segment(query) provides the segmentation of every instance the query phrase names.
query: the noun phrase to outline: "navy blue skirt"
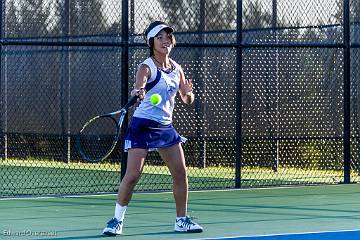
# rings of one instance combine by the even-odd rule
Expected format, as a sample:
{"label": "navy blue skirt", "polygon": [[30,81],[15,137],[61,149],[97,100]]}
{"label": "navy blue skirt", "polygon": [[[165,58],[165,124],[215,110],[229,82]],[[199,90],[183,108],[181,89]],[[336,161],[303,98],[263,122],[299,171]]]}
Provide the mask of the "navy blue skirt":
{"label": "navy blue skirt", "polygon": [[127,151],[131,148],[136,148],[147,149],[150,151],[155,151],[160,148],[169,147],[178,143],[184,143],[187,139],[179,135],[175,129],[172,124],[165,125],[160,123],[153,120],[142,118],[133,117],[131,122],[128,128],[125,138],[125,145],[124,150]]}

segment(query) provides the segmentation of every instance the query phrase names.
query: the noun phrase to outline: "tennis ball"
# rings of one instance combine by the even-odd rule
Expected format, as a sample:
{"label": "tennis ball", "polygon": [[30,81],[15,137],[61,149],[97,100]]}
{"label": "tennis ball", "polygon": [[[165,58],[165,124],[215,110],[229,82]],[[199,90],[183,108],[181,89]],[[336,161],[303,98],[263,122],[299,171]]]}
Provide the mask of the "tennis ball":
{"label": "tennis ball", "polygon": [[161,104],[159,103],[163,100],[162,99],[161,95],[157,94],[152,94],[150,97],[150,101],[152,105],[156,105]]}

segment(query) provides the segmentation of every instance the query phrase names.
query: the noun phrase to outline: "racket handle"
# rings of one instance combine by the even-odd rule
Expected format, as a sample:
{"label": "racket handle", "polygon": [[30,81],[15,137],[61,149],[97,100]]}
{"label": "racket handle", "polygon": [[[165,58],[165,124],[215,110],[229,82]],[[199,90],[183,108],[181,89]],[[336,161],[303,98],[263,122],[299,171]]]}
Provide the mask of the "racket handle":
{"label": "racket handle", "polygon": [[132,96],[125,106],[122,108],[125,109],[127,111],[130,107],[136,103],[138,99],[138,96]]}

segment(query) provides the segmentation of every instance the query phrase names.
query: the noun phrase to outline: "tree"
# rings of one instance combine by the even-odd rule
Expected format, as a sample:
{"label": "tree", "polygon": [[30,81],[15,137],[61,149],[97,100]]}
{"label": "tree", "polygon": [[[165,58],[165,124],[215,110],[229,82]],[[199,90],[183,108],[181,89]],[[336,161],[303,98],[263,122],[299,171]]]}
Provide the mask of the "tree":
{"label": "tree", "polygon": [[48,35],[49,31],[48,31],[50,20],[50,4],[45,0],[23,0],[19,6],[20,7],[16,7],[14,1],[7,2],[6,22],[6,26],[5,30],[7,37],[35,37],[44,36]]}
{"label": "tree", "polygon": [[7,4],[7,8],[5,28],[5,36],[7,37],[14,38],[18,36],[20,32],[20,23],[18,10],[15,5],[14,2],[15,1],[9,1]]}
{"label": "tree", "polygon": [[336,9],[335,13],[332,14],[331,17],[336,23],[341,24],[343,19],[343,0],[337,0],[339,1],[335,2]]}
{"label": "tree", "polygon": [[[217,31],[235,29],[236,19],[236,2],[233,0],[227,0],[223,1],[219,0],[214,0],[210,1],[204,1],[206,14],[205,15],[205,30],[210,31]],[[213,16],[215,16],[222,16],[219,18]]]}
{"label": "tree", "polygon": [[[168,23],[172,26],[178,31],[197,31],[200,24],[203,24],[202,21],[205,21],[205,25],[204,28],[211,31],[216,30],[222,30],[227,29],[234,28],[235,24],[236,16],[236,2],[233,0],[227,0],[223,1],[219,0],[212,0],[208,1],[200,0],[186,0],[182,1],[172,0],[158,0],[160,4],[163,9],[172,18],[169,18]],[[201,12],[201,8],[205,8],[205,15],[203,16]],[[202,17],[205,17],[205,19],[201,20]],[[222,16],[220,17],[216,17],[214,16]]]}
{"label": "tree", "polygon": [[[63,35],[67,35],[68,33],[73,36],[92,35],[97,35],[105,33],[107,31],[107,27],[104,15],[102,11],[102,6],[103,2],[100,0],[90,0],[86,1],[82,0],[56,0],[55,5],[55,17],[57,20],[57,25],[53,28],[55,32],[60,33]],[[66,3],[69,4],[69,9],[66,9],[67,6]]]}
{"label": "tree", "polygon": [[168,24],[169,24],[179,31],[187,30],[188,31],[195,31],[197,28],[199,20],[197,17],[189,17],[192,16],[199,16],[199,9],[198,5],[199,5],[197,0],[186,0],[182,1],[172,0],[159,0],[160,5],[169,16],[173,16],[168,20]]}
{"label": "tree", "polygon": [[250,1],[248,6],[244,6],[243,21],[243,28],[246,29],[262,28],[266,27],[270,27],[272,22],[272,13],[267,11],[263,9],[259,1],[258,0],[254,1]]}
{"label": "tree", "polygon": [[50,7],[51,7],[47,0],[24,0],[20,7],[19,12],[20,26],[20,30],[19,35],[23,37],[32,37],[47,36],[48,32],[49,23],[51,20],[50,11],[51,11]]}
{"label": "tree", "polygon": [[358,26],[360,25],[360,1],[356,1],[355,0],[351,1],[351,13],[350,11],[351,21],[357,24],[355,25]]}
{"label": "tree", "polygon": [[[350,21],[356,25],[359,25],[360,23],[360,2],[358,1],[353,0],[351,1],[350,2]],[[342,0],[337,0],[339,1],[335,2],[336,8],[336,12],[330,17],[334,18],[337,23],[342,23],[343,21],[343,5],[344,1]]]}
{"label": "tree", "polygon": [[106,25],[104,16],[101,9],[102,7],[102,2],[99,0],[90,0],[86,1],[82,0],[71,1],[70,17],[71,29],[71,34],[77,35],[94,34],[98,34],[106,32]]}

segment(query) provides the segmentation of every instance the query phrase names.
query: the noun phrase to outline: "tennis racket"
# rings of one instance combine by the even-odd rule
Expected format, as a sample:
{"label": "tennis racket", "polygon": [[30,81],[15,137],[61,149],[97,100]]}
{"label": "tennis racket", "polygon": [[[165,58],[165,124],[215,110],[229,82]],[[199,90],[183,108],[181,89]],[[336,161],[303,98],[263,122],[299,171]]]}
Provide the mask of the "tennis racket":
{"label": "tennis racket", "polygon": [[128,109],[137,102],[138,96],[133,96],[124,107],[117,111],[93,117],[84,124],[81,129],[78,133],[76,139],[76,143],[79,153],[83,159],[89,162],[93,163],[100,162],[106,159],[112,152],[116,146],[121,132],[121,128]]}

